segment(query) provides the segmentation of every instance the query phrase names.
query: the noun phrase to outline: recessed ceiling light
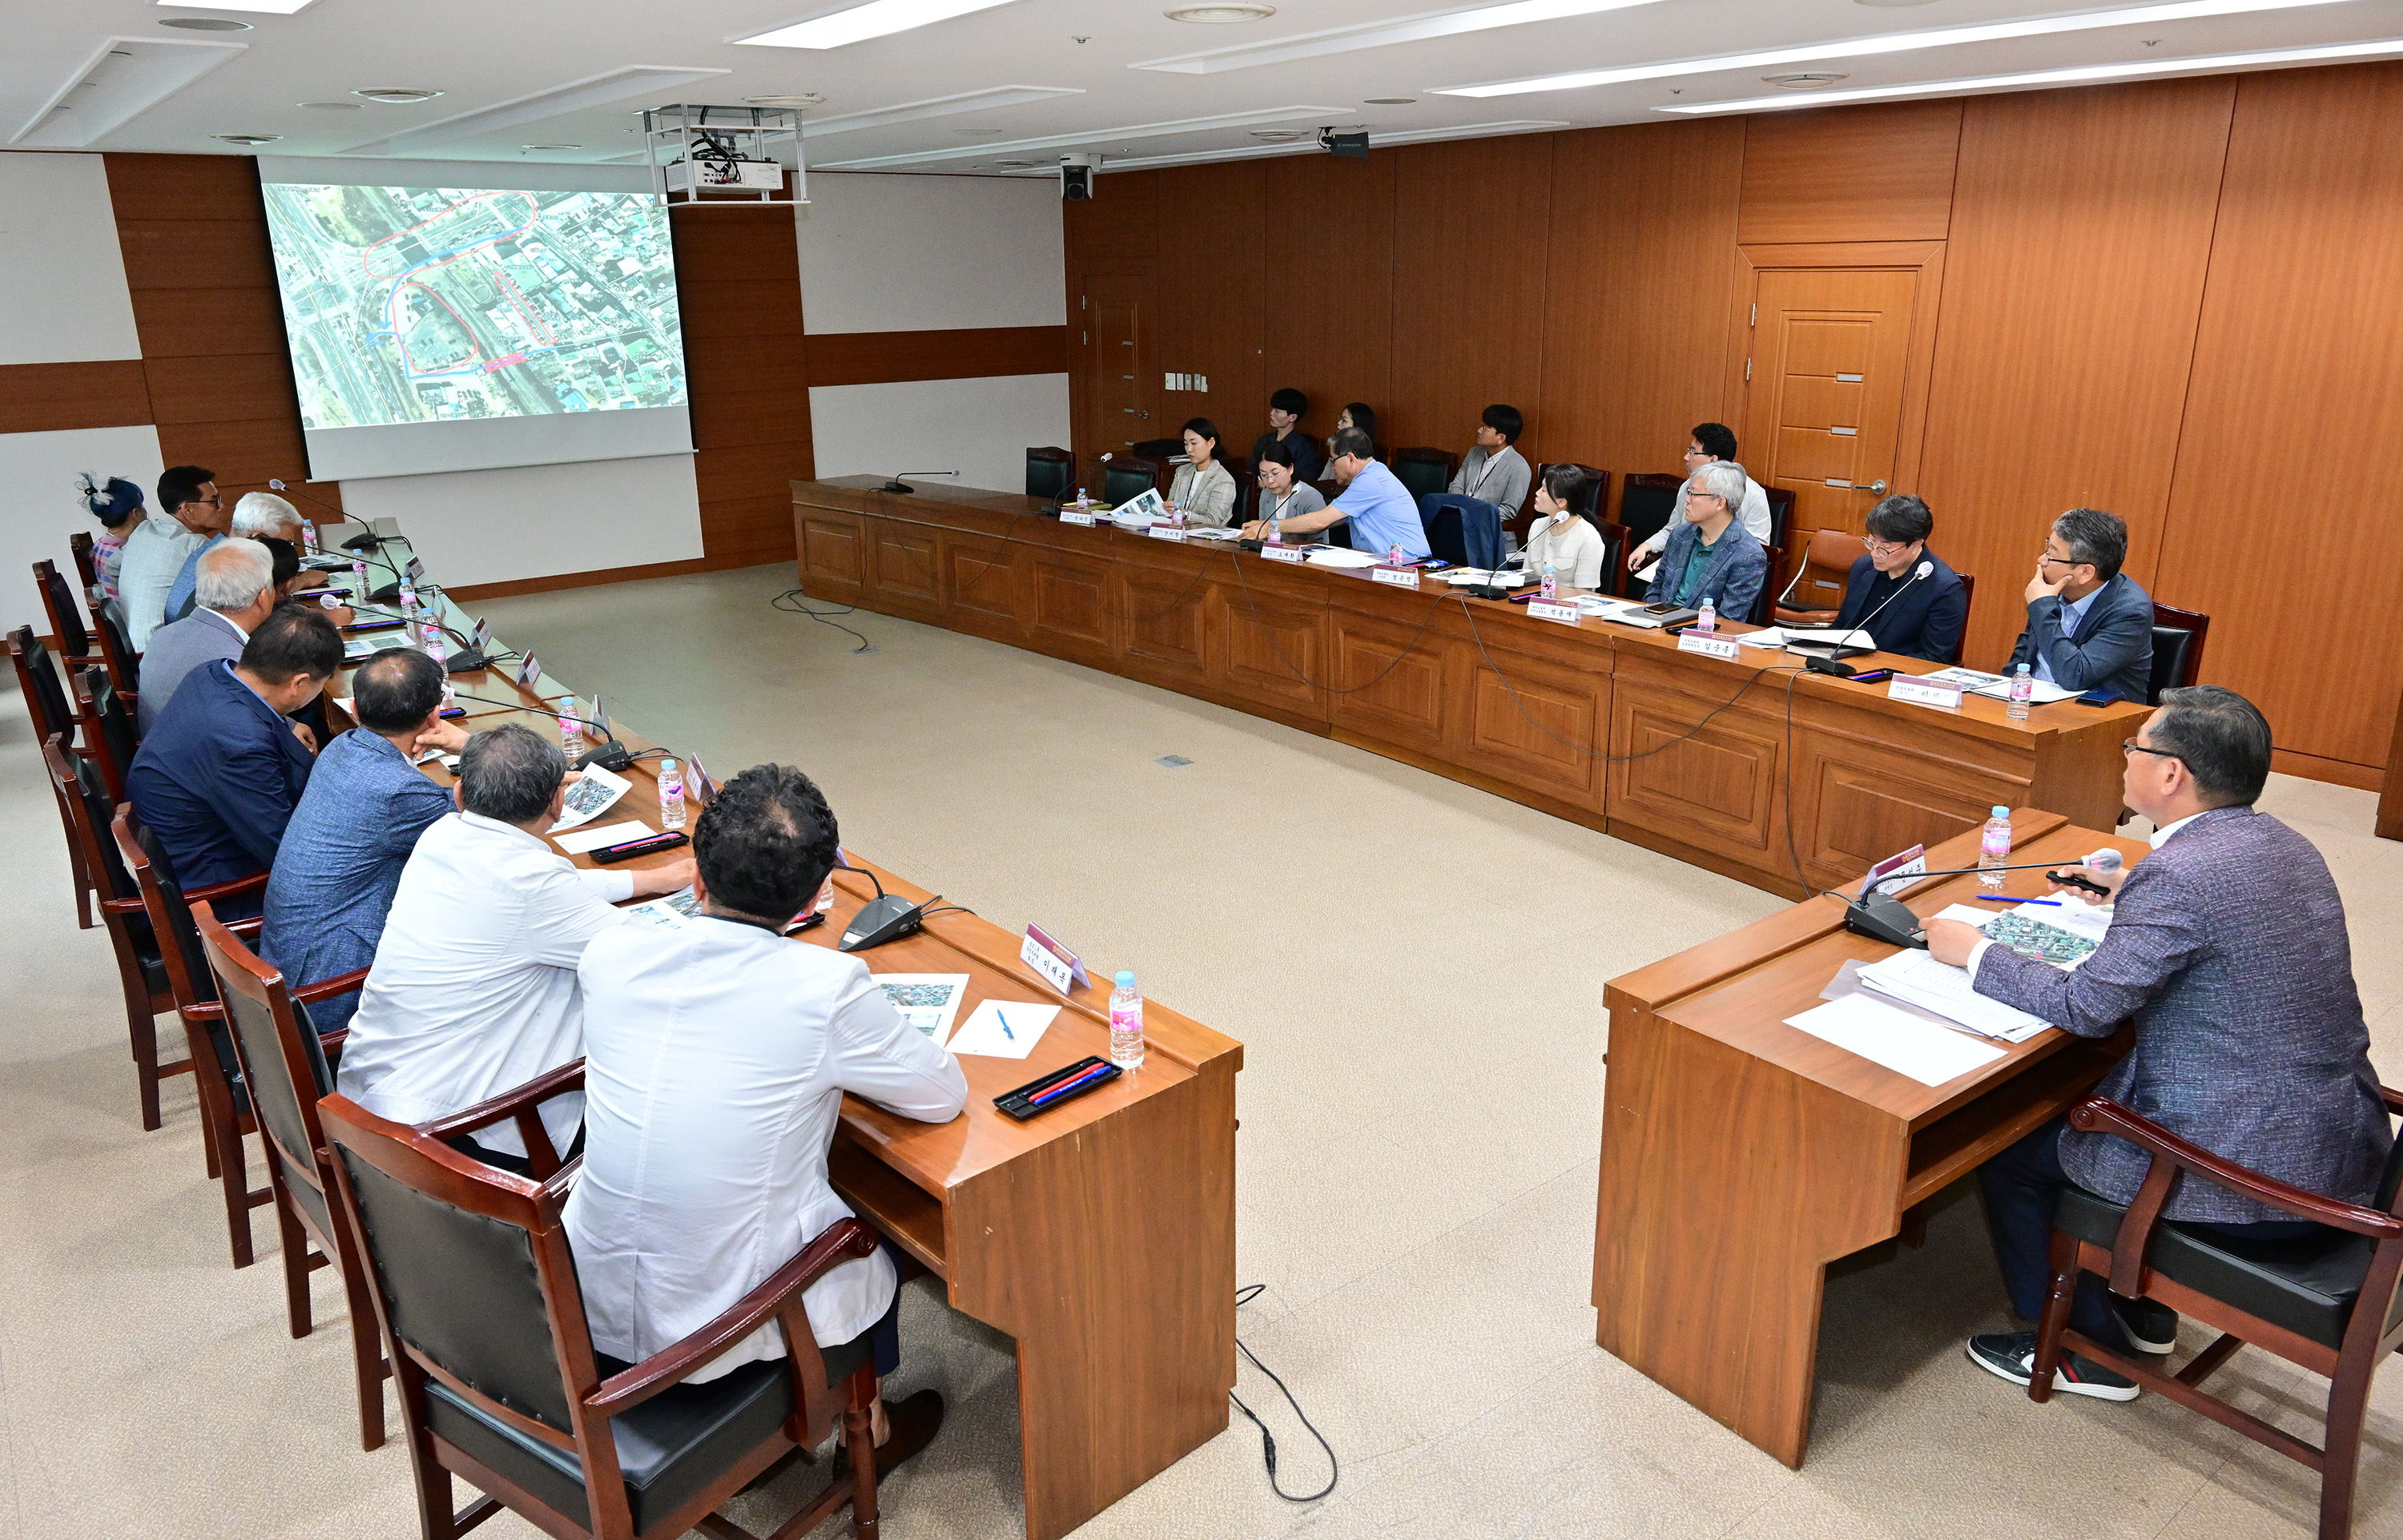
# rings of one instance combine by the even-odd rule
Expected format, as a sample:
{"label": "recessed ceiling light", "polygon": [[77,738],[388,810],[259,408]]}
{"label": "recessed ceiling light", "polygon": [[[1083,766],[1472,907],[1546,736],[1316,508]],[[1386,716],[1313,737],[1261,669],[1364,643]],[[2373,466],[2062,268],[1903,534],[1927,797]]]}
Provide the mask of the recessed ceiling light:
{"label": "recessed ceiling light", "polygon": [[353,94],[372,102],[386,104],[410,104],[433,99],[443,94],[440,90],[419,88],[367,88],[354,90]]}
{"label": "recessed ceiling light", "polygon": [[1504,3],[1423,13],[1390,21],[1324,29],[1259,43],[1141,62],[1129,67],[1177,73],[1207,74],[1536,22],[1604,13],[1660,2],[1656,0],[1507,0]]}
{"label": "recessed ceiling light", "polygon": [[521,146],[522,151],[542,152],[580,150],[586,146],[579,144],[529,144]]}
{"label": "recessed ceiling light", "polygon": [[864,4],[757,35],[733,39],[737,44],[825,49],[910,30],[1006,4],[1010,0],[870,0]]}
{"label": "recessed ceiling light", "polygon": [[1849,77],[1846,74],[1834,72],[1799,72],[1763,76],[1763,82],[1791,90],[1807,90],[1827,87]]}
{"label": "recessed ceiling light", "polygon": [[277,134],[224,133],[212,135],[215,139],[230,144],[245,146],[255,146],[277,142],[284,136]]}
{"label": "recessed ceiling light", "polygon": [[2175,0],[2172,3],[1970,24],[1828,41],[1742,54],[1559,74],[1525,79],[1435,90],[1438,94],[1485,98],[1530,92],[1576,89],[1686,76],[1885,55],[1945,47],[2173,21],[2285,10],[2341,2],[2338,0]]}
{"label": "recessed ceiling light", "polygon": [[1385,105],[1396,105],[1414,104],[1417,99],[1411,98],[1379,98],[1364,99],[1364,104]]}
{"label": "recessed ceiling light", "polygon": [[159,24],[169,28],[205,32],[226,32],[253,29],[251,23],[221,18],[179,17],[161,20]]}
{"label": "recessed ceiling light", "polygon": [[826,99],[822,93],[801,92],[798,93],[748,96],[743,99],[749,105],[782,107],[799,107],[823,104]]}
{"label": "recessed ceiling light", "polygon": [[306,8],[315,0],[157,0],[158,5],[187,8],[288,15]]}
{"label": "recessed ceiling light", "polygon": [[315,110],[350,111],[363,110],[362,104],[339,102],[305,102],[297,104],[302,108]]}
{"label": "recessed ceiling light", "polygon": [[2278,67],[2317,62],[2403,55],[2403,36],[2352,44],[2104,64],[1882,87],[1859,88],[1815,95],[1808,104],[1785,96],[1657,107],[1656,111],[1691,116],[1767,111],[1839,102],[1857,102],[1919,96],[1935,96],[2086,83],[2101,80],[2247,68],[2257,66]]}
{"label": "recessed ceiling light", "polygon": [[1261,21],[1275,15],[1275,7],[1262,4],[1206,4],[1170,8],[1163,13],[1168,20],[1195,24],[1231,24]]}

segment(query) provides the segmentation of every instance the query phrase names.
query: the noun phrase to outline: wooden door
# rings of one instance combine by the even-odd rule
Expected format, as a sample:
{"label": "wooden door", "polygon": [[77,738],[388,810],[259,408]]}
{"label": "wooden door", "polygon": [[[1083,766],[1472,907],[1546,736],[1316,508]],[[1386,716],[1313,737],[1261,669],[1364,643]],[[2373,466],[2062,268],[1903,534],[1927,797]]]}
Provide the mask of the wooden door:
{"label": "wooden door", "polygon": [[1759,484],[1791,490],[1796,500],[1785,545],[1799,550],[1805,531],[1829,528],[1862,533],[1869,507],[1894,489],[1921,274],[1913,270],[1770,269],[1756,274],[1748,385],[1740,457]]}
{"label": "wooden door", "polygon": [[1153,281],[1147,277],[1103,274],[1087,279],[1082,330],[1086,341],[1084,395],[1089,416],[1079,451],[1092,454],[1127,452],[1135,442],[1161,437],[1157,427],[1160,377],[1154,368]]}

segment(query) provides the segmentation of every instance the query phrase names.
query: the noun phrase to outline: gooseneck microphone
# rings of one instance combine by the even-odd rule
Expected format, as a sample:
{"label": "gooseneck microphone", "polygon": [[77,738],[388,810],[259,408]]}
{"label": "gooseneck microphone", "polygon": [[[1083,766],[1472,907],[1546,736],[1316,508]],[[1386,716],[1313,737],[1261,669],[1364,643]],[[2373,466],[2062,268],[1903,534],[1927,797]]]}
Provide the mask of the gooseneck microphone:
{"label": "gooseneck microphone", "polygon": [[911,476],[940,476],[954,477],[960,474],[956,469],[949,470],[921,470],[896,472],[894,477],[877,490],[883,493],[899,495],[914,493],[915,489],[908,485],[903,479]]}
{"label": "gooseneck microphone", "polygon": [[1866,630],[1869,622],[1898,599],[1905,590],[1917,582],[1932,576],[1935,566],[1933,560],[1924,560],[1915,568],[1910,577],[1899,586],[1892,595],[1861,621],[1854,626],[1853,630]]}
{"label": "gooseneck microphone", "polygon": [[[1925,950],[1926,940],[1921,922],[1906,904],[1882,891],[1868,892],[1866,881],[1862,895],[1848,900],[1845,917],[1846,929],[1900,947]],[[1975,867],[1909,874],[1908,881],[1912,884],[1934,878],[1984,871],[2008,871],[2025,869],[2060,869],[2058,862],[2039,862],[1992,867]],[[1887,881],[1899,880],[1902,874],[1892,874]]]}

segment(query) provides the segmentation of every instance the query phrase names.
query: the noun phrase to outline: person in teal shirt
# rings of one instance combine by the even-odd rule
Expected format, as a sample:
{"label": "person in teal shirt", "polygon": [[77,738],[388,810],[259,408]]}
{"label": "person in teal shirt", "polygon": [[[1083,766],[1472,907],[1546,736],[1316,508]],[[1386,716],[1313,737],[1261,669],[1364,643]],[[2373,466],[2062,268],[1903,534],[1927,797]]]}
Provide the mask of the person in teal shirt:
{"label": "person in teal shirt", "polygon": [[1745,475],[1741,466],[1724,461],[1704,465],[1688,479],[1685,489],[1685,522],[1673,530],[1652,583],[1651,595],[1656,602],[1672,602],[1681,607],[1697,608],[1707,597],[1721,617],[1749,623],[1767,579],[1767,551],[1733,516],[1744,493]]}

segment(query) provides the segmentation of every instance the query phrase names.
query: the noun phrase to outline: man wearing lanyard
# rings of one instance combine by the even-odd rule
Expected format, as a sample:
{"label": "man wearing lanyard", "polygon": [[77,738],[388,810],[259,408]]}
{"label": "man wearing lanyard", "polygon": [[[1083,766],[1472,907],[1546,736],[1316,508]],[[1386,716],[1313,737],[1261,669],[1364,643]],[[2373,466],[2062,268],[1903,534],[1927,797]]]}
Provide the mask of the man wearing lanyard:
{"label": "man wearing lanyard", "polygon": [[1421,498],[1421,515],[1430,529],[1442,509],[1459,508],[1471,565],[1493,566],[1501,559],[1499,530],[1518,518],[1532,484],[1531,469],[1514,446],[1523,428],[1523,416],[1515,407],[1498,403],[1485,409],[1473,446],[1445,492]]}

